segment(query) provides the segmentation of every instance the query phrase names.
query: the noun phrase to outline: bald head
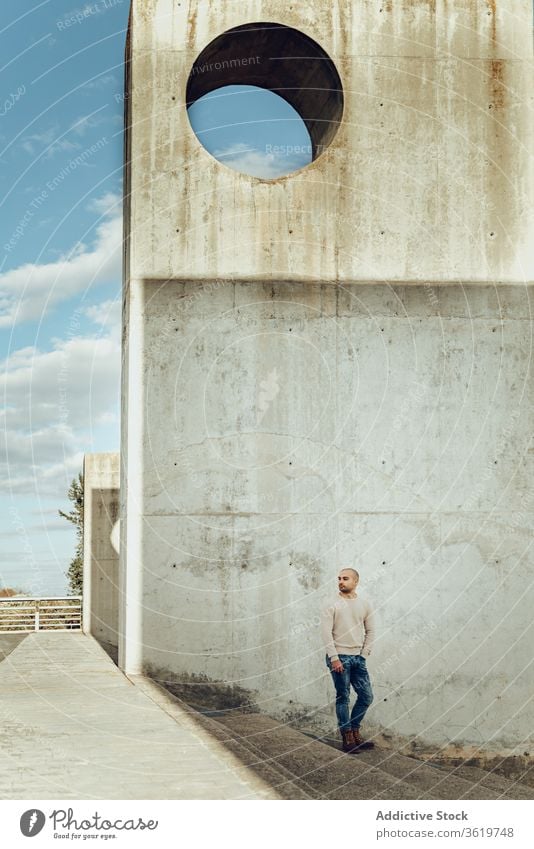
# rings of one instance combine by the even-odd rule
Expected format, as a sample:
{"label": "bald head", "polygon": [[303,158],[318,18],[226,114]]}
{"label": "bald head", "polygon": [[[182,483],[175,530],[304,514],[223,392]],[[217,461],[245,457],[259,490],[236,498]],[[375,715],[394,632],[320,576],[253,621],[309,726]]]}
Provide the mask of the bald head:
{"label": "bald head", "polygon": [[355,590],[359,580],[359,574],[355,569],[351,568],[341,569],[338,575],[338,587],[341,594],[347,597],[354,597],[355,593]]}
{"label": "bald head", "polygon": [[357,581],[359,580],[359,573],[354,569],[349,567],[341,570],[340,574],[343,573],[350,573],[354,576]]}

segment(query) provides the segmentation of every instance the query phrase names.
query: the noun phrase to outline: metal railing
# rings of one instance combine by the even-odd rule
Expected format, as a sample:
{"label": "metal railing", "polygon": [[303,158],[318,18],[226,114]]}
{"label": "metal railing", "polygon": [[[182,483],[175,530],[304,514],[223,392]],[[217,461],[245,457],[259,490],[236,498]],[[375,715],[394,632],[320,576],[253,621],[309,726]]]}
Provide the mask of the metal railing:
{"label": "metal railing", "polygon": [[71,631],[80,631],[82,626],[82,598],[77,596],[70,597],[50,597],[42,598],[18,597],[0,598],[0,633],[25,633],[42,630]]}

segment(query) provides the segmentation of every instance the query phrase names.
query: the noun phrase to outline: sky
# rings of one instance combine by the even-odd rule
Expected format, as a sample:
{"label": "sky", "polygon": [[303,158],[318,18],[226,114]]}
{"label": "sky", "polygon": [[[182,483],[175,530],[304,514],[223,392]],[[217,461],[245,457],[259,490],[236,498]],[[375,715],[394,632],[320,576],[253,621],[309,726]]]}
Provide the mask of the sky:
{"label": "sky", "polygon": [[[59,509],[69,512],[68,487],[82,469],[84,453],[119,450],[120,352],[120,305],[122,244],[123,66],[129,0],[96,0],[87,4],[70,0],[2,0],[0,17],[0,327],[3,435],[4,443],[0,458],[0,587],[13,587],[31,596],[65,595],[68,589],[66,573],[75,548],[74,528],[57,514]],[[249,87],[227,87],[204,97],[190,108],[190,121],[206,149],[227,166],[258,176],[275,178],[310,162],[310,137],[296,112],[276,95]]]}
{"label": "sky", "polygon": [[221,162],[234,169],[257,177],[274,178],[293,172],[310,163],[312,158],[311,139],[302,119],[293,107],[276,94],[251,86],[226,86],[204,96],[189,108],[189,117],[193,128],[199,140],[208,151]]}

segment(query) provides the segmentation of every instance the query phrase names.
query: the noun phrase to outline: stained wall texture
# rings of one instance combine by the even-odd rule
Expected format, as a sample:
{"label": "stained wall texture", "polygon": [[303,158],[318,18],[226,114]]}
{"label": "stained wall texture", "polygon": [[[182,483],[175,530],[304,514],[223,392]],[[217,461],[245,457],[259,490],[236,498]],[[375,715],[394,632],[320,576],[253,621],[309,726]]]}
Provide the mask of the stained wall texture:
{"label": "stained wall texture", "polygon": [[[501,751],[524,750],[533,722],[526,670],[531,656],[533,473],[531,438],[532,387],[531,122],[531,3],[525,2],[400,2],[195,2],[133,0],[129,33],[125,213],[124,340],[121,523],[121,666],[181,682],[190,692],[210,686],[223,704],[251,701],[266,712],[326,727],[334,725],[332,694],[317,626],[321,602],[336,592],[336,570],[351,564],[361,572],[361,589],[378,608],[379,638],[368,665],[376,692],[368,727],[431,741]],[[334,62],[343,85],[343,117],[329,146],[308,168],[272,182],[238,174],[210,157],[189,126],[185,104],[188,79],[196,58],[221,32],[253,21],[273,21],[300,30],[320,44]],[[290,61],[278,43],[260,54],[261,62]],[[241,60],[251,48],[241,34],[234,49]]]}

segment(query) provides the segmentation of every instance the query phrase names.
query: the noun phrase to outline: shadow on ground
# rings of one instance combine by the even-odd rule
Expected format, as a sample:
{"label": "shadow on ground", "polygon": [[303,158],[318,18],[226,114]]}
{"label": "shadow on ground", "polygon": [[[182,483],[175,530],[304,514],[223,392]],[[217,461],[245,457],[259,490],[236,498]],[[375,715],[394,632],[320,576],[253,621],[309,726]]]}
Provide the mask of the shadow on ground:
{"label": "shadow on ground", "polygon": [[22,634],[0,634],[0,663],[28,636],[27,632]]}
{"label": "shadow on ground", "polygon": [[112,660],[117,667],[118,665],[118,647],[113,645],[110,643],[100,640],[96,640],[102,648],[108,655]]}
{"label": "shadow on ground", "polygon": [[203,730],[208,732],[237,758],[285,799],[416,799],[449,800],[472,799],[534,799],[534,765],[531,760],[517,765],[516,774],[510,775],[509,759],[504,758],[483,768],[466,760],[453,762],[438,758],[439,752],[435,752],[433,757],[411,755],[381,744],[372,749],[349,755],[342,752],[339,741],[333,737],[321,737],[307,730],[302,725],[298,729],[255,711],[225,705],[218,709],[211,697],[204,704],[197,687],[193,706],[186,700],[183,685],[167,683],[165,687]]}

